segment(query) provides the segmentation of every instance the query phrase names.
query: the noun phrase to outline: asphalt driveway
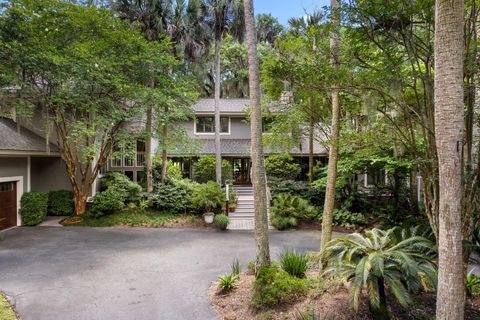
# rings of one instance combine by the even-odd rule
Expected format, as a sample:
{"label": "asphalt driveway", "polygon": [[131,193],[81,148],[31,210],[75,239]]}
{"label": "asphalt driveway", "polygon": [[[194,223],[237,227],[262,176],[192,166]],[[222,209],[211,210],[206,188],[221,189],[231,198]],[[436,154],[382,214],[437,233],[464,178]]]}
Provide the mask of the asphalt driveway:
{"label": "asphalt driveway", "polygon": [[[119,319],[159,320],[189,319],[202,320],[215,319],[215,315],[208,302],[207,289],[219,274],[228,272],[235,257],[244,265],[254,258],[254,240],[252,232],[221,232],[197,230],[118,228],[72,228],[38,227],[33,228],[16,228],[0,234],[0,275],[0,291],[4,291],[13,300],[22,320]],[[318,250],[320,235],[318,231],[301,231],[283,232],[273,231],[270,238],[272,255],[275,259],[284,248],[293,248],[299,250]]]}

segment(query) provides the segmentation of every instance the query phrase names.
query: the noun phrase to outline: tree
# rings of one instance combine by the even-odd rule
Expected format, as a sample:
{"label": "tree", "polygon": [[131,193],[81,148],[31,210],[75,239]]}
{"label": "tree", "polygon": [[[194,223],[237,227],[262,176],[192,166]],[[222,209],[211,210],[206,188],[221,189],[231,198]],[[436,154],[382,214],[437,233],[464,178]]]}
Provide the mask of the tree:
{"label": "tree", "polygon": [[462,200],[464,195],[462,188],[462,163],[465,125],[464,120],[463,75],[464,0],[437,0],[435,8],[435,89],[434,93],[435,109],[435,135],[438,155],[440,196],[439,201],[439,231],[438,236],[439,258],[439,268],[436,319],[464,319],[465,291],[464,279],[465,275],[462,253]]}
{"label": "tree", "polygon": [[[326,191],[322,222],[321,244],[321,248],[323,250],[332,237],[333,214],[335,203],[336,181],[337,172],[338,150],[338,143],[340,132],[340,106],[339,87],[337,83],[333,83],[331,90],[332,114],[332,122],[330,137],[329,152],[328,169]],[[331,0],[331,19],[332,28],[330,40],[331,52],[331,63],[334,68],[338,68],[339,62],[340,6],[340,0]]]}
{"label": "tree", "polygon": [[243,38],[243,8],[241,0],[206,0],[205,4],[209,16],[215,42],[215,60],[214,64],[215,74],[214,78],[215,82],[215,143],[216,169],[216,182],[221,185],[221,152],[220,129],[220,109],[221,87],[221,53],[222,41],[225,34],[228,31],[237,38]]}
{"label": "tree", "polygon": [[270,258],[268,232],[267,195],[267,190],[262,137],[262,115],[260,101],[261,97],[260,91],[259,64],[257,52],[257,43],[255,29],[255,24],[253,6],[253,0],[244,0],[245,16],[246,36],[248,49],[249,71],[250,94],[251,102],[251,134],[252,140],[251,147],[253,188],[254,190],[255,227],[256,257],[256,271],[262,267],[270,265]]}
{"label": "tree", "polygon": [[256,21],[257,41],[260,43],[267,43],[273,45],[277,37],[284,32],[284,27],[279,23],[278,19],[274,17],[270,14],[258,14],[256,17]]}
{"label": "tree", "polygon": [[85,212],[87,199],[92,185],[115,145],[125,138],[131,138],[126,124],[141,114],[147,97],[158,93],[161,89],[151,89],[148,84],[153,77],[160,83],[166,66],[174,63],[166,51],[167,47],[159,43],[148,43],[135,28],[117,19],[111,11],[93,6],[84,7],[58,0],[20,0],[11,2],[0,19],[0,41],[2,48],[0,59],[2,78],[9,79],[9,86],[19,88],[17,93],[7,102],[14,107],[29,106],[31,110],[38,109],[43,111],[47,133],[53,125],[61,156],[65,163],[75,199],[75,214],[80,215]]}
{"label": "tree", "polygon": [[[116,10],[122,13],[122,17],[132,21],[140,22],[143,33],[149,41],[163,41],[165,37],[169,39],[173,56],[180,61],[182,52],[188,60],[193,60],[204,55],[208,52],[209,42],[208,26],[205,20],[205,13],[202,4],[199,0],[190,0],[187,4],[182,0],[173,1],[169,0],[156,1],[152,0],[118,0],[115,6]],[[146,154],[147,192],[152,190],[152,171],[151,142],[153,126],[154,109],[159,120],[159,127],[161,134],[162,158],[161,183],[165,183],[167,171],[168,146],[170,125],[176,121],[184,120],[188,115],[188,107],[196,98],[191,85],[180,70],[175,70],[173,65],[170,70],[176,82],[182,82],[177,88],[185,88],[185,92],[176,92],[177,96],[172,92],[173,99],[166,101],[162,104],[148,109],[146,119]],[[172,107],[173,113],[177,116],[172,116]],[[157,85],[152,82],[152,86]]]}

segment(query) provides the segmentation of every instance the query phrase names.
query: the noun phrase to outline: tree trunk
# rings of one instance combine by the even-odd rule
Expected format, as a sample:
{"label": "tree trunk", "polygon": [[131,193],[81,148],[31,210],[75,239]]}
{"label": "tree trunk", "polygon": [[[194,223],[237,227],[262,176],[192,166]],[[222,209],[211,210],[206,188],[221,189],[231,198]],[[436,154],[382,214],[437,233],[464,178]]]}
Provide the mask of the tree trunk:
{"label": "tree trunk", "polygon": [[371,305],[369,305],[370,312],[372,313],[373,319],[378,320],[388,320],[390,319],[387,308],[387,305],[385,289],[384,280],[383,278],[379,278],[377,281],[378,288],[379,294],[379,305],[378,307],[374,307]]}
{"label": "tree trunk", "polygon": [[153,111],[151,107],[147,108],[146,121],[146,131],[145,152],[145,156],[146,178],[146,192],[152,192],[153,190],[152,164],[152,156],[151,152],[152,142],[151,144],[152,138],[152,123]]}
{"label": "tree trunk", "polygon": [[313,151],[314,145],[314,120],[313,116],[310,116],[309,133],[309,169],[308,178],[310,183],[314,182],[313,181],[314,161],[314,149]]}
{"label": "tree trunk", "polygon": [[[336,184],[337,172],[338,142],[340,131],[340,112],[339,89],[338,84],[333,84],[331,93],[332,105],[332,124],[329,149],[329,156],[327,176],[327,182],[324,206],[322,224],[321,242],[320,245],[322,250],[323,250],[332,237],[332,232],[333,214],[335,203]],[[334,68],[338,68],[339,60],[339,44],[340,4],[340,0],[331,0],[332,18],[332,29],[330,42],[331,54],[331,63]]]}
{"label": "tree trunk", "polygon": [[[165,122],[162,129],[162,137],[163,141],[162,148],[162,158],[161,179],[161,184],[165,184],[166,180],[168,164],[167,140],[168,134],[168,128],[167,121],[165,121]],[[165,106],[165,117],[166,117],[169,110],[167,106]]]}
{"label": "tree trunk", "polygon": [[462,256],[462,199],[463,195],[462,184],[462,160],[464,133],[463,71],[464,0],[436,0],[435,29],[435,124],[436,144],[438,152],[440,196],[439,217],[439,237],[438,241],[439,255],[439,262],[436,317],[440,320],[464,319],[465,292],[463,263]]}
{"label": "tree trunk", "polygon": [[410,188],[409,189],[409,194],[411,210],[412,214],[416,214],[415,215],[419,213],[418,190],[418,186],[417,169],[415,168],[411,168],[409,176],[410,183],[409,181]]}
{"label": "tree trunk", "polygon": [[74,193],[75,213],[75,215],[79,216],[84,214],[86,211],[86,207],[87,203],[88,193],[83,190],[79,190],[75,192]]}
{"label": "tree trunk", "polygon": [[251,148],[253,185],[254,195],[255,221],[256,262],[256,271],[261,267],[270,265],[270,254],[269,247],[268,226],[266,176],[265,172],[262,136],[262,115],[260,103],[259,61],[258,61],[253,2],[252,0],[244,0],[245,16],[246,38],[248,49],[249,73],[249,79],[251,106]]}
{"label": "tree trunk", "polygon": [[216,180],[217,184],[221,185],[222,181],[222,170],[221,157],[220,122],[220,106],[221,84],[221,50],[222,34],[215,41],[215,99],[215,152],[216,166],[215,164],[216,172]]}

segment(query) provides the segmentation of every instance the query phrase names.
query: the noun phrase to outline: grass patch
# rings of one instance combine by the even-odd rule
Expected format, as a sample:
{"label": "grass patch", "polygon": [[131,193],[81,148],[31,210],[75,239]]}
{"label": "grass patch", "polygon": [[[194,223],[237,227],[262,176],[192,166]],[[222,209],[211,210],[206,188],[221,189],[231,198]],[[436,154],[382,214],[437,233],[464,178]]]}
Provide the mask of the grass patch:
{"label": "grass patch", "polygon": [[17,320],[17,317],[15,312],[10,304],[2,293],[0,293],[0,319],[5,320]]}
{"label": "grass patch", "polygon": [[161,212],[151,210],[145,211],[137,209],[126,209],[110,215],[95,218],[84,215],[80,220],[76,217],[66,219],[61,222],[63,225],[70,226],[104,227],[126,226],[135,227],[150,227],[154,228],[161,227],[196,227],[203,226],[203,222],[200,217],[192,215],[184,215]]}

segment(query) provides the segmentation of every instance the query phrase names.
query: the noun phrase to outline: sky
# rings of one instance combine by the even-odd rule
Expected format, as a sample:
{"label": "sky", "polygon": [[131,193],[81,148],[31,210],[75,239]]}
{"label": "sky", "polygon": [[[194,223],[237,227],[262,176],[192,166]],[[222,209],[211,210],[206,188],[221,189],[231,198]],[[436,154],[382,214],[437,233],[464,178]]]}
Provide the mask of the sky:
{"label": "sky", "polygon": [[279,22],[285,25],[287,25],[288,20],[292,17],[299,17],[304,16],[305,12],[309,13],[321,8],[330,4],[330,0],[254,0],[255,14],[264,13],[271,13],[274,17],[278,18]]}

